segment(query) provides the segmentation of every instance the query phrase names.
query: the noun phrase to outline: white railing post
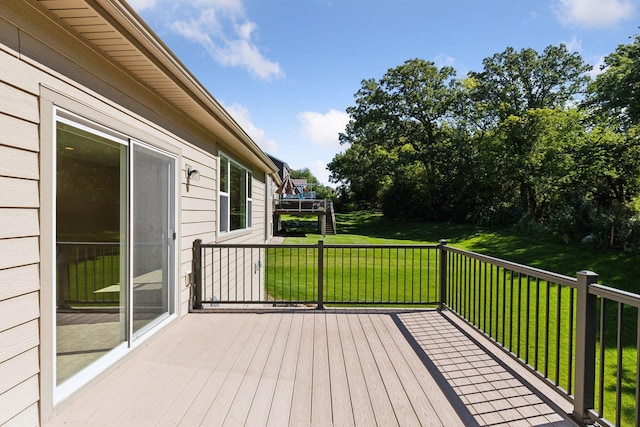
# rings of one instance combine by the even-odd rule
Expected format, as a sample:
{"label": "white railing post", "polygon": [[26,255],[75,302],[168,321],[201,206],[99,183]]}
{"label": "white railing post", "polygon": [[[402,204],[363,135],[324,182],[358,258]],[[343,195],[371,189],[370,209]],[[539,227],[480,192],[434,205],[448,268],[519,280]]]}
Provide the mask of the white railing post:
{"label": "white railing post", "polygon": [[597,296],[589,294],[589,285],[597,283],[599,277],[596,273],[584,270],[577,273],[577,295],[576,318],[576,346],[574,407],[573,416],[578,420],[586,423],[590,422],[589,410],[594,408],[595,376],[595,370],[597,302]]}

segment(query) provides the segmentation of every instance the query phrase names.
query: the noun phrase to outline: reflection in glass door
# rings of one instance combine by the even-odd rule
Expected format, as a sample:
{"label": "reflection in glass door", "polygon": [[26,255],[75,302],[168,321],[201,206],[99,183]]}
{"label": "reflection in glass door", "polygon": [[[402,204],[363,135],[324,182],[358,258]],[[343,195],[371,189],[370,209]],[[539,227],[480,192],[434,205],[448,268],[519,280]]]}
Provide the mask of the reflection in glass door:
{"label": "reflection in glass door", "polygon": [[174,266],[174,193],[175,159],[138,143],[132,143],[132,165],[133,169],[132,184],[132,275],[132,338],[135,339],[151,327],[169,316],[174,308],[173,298],[172,281]]}
{"label": "reflection in glass door", "polygon": [[126,140],[119,140],[105,133],[59,117],[56,126],[56,351],[56,384],[61,384],[127,340],[125,297],[126,296],[127,188],[127,151]]}

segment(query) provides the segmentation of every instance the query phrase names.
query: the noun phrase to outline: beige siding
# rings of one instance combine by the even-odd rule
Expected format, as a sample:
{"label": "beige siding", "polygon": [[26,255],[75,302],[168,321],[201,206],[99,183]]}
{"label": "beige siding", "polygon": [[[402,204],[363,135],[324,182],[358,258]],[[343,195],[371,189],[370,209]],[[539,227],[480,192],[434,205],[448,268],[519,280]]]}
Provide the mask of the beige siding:
{"label": "beige siding", "polygon": [[31,264],[13,268],[0,269],[0,301],[33,292],[37,291],[39,288],[39,273],[37,264]]}
{"label": "beige siding", "polygon": [[4,255],[0,259],[0,270],[3,269],[35,263],[39,262],[39,256],[38,237],[25,237],[27,238],[3,239],[5,240],[0,239],[0,253]]}
{"label": "beige siding", "polygon": [[37,347],[39,341],[37,320],[34,319],[30,321],[9,329],[0,335],[0,363],[7,361],[16,356]]}
{"label": "beige siding", "polygon": [[22,427],[37,426],[40,424],[39,419],[39,413],[38,404],[33,404],[17,415],[5,423],[2,427]]}
{"label": "beige siding", "polygon": [[[254,177],[253,181],[252,194],[252,228],[256,230],[264,230],[265,222],[264,206],[265,192],[265,183],[261,181]],[[264,231],[261,236],[264,241]]]}
{"label": "beige siding", "polygon": [[39,239],[40,229],[38,209],[39,203],[39,145],[38,130],[39,114],[37,97],[15,84],[20,81],[21,70],[11,67],[20,62],[14,57],[0,51],[0,67],[3,71],[0,81],[0,398],[0,424],[7,422],[14,425],[33,425],[38,419],[38,410],[39,336],[38,322],[39,316]]}
{"label": "beige siding", "polygon": [[21,415],[24,411],[28,411],[38,399],[38,376],[34,376],[29,379],[19,384],[0,395],[0,424],[10,421],[16,417],[21,417]]}
{"label": "beige siding", "polygon": [[0,132],[0,146],[13,147],[20,148],[26,150],[35,151],[39,151],[38,138],[38,130],[37,125],[14,117],[8,116],[4,114],[0,114],[0,129],[10,129],[12,132]]}
{"label": "beige siding", "polygon": [[17,178],[32,179],[37,179],[38,175],[38,153],[27,151],[10,147],[6,147],[0,146],[0,170],[3,175]]}
{"label": "beige siding", "polygon": [[38,185],[37,181],[11,178],[0,176],[0,206],[5,207],[39,207]]}
{"label": "beige siding", "polygon": [[[188,312],[191,288],[188,287],[188,275],[192,270],[192,246],[194,240],[200,239],[205,243],[214,242],[217,219],[217,189],[216,185],[217,179],[216,158],[213,154],[190,146],[185,146],[183,153],[181,200],[181,220],[180,229],[181,233],[180,248],[181,257],[180,276],[183,282],[183,286],[179,286],[180,300],[181,305],[180,312],[184,314]],[[186,173],[187,165],[199,172],[199,180],[190,182],[188,192],[187,190]]]}
{"label": "beige siding", "polygon": [[38,102],[37,97],[10,86],[4,83],[0,83],[0,112],[15,116],[34,123],[38,123]]}
{"label": "beige siding", "polygon": [[38,219],[38,212],[34,209],[12,209],[0,208],[0,216],[3,220],[0,224],[0,239],[27,236],[36,236],[39,234]]}
{"label": "beige siding", "polygon": [[8,360],[0,366],[0,378],[2,378],[2,383],[0,383],[0,393],[3,393],[19,384],[38,373],[38,353],[37,348],[33,348]]}
{"label": "beige siding", "polygon": [[[203,278],[206,285],[205,292],[207,299],[213,297],[218,300],[251,300],[256,301],[264,298],[264,249],[258,249],[246,250],[242,249],[216,251],[215,259],[209,256],[206,268],[207,275]],[[254,176],[252,182],[252,228],[246,231],[234,232],[221,236],[220,243],[243,244],[265,244],[265,214],[264,209],[265,183]],[[228,262],[230,257],[234,262]]]}

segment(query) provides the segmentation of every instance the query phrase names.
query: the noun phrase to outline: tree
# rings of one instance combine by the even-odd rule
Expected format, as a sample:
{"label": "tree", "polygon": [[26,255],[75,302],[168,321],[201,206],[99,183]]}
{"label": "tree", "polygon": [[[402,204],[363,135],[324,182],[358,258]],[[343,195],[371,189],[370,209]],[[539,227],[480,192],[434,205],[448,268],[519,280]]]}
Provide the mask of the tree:
{"label": "tree", "polygon": [[590,68],[577,53],[569,53],[563,44],[559,46],[548,46],[541,55],[533,49],[523,49],[518,52],[511,48],[483,60],[483,72],[469,72],[466,96],[474,107],[474,123],[482,123],[483,136],[486,129],[490,129],[492,137],[484,140],[482,150],[494,153],[495,157],[488,168],[499,173],[499,179],[495,182],[502,187],[501,193],[506,194],[506,190],[514,191],[513,204],[519,213],[535,220],[540,217],[539,199],[540,195],[534,182],[536,166],[532,162],[532,155],[537,149],[544,127],[537,122],[542,118],[536,111],[547,109],[565,109],[569,105],[576,102],[576,97],[582,93],[588,80],[586,72]]}
{"label": "tree", "polygon": [[636,36],[632,43],[618,46],[615,52],[605,57],[603,70],[589,86],[589,93],[585,106],[592,109],[595,120],[606,120],[616,125],[621,131],[625,131],[634,126],[640,124],[640,36]]}
{"label": "tree", "polygon": [[585,168],[585,175],[593,181],[594,224],[602,230],[605,225],[610,229],[608,241],[612,244],[618,242],[623,245],[639,245],[637,224],[640,219],[640,142],[640,36],[636,36],[631,43],[618,46],[615,52],[605,57],[603,70],[588,87],[588,94],[582,106],[591,114],[591,143],[585,147],[584,157],[591,167]]}
{"label": "tree", "polygon": [[[445,177],[441,162],[435,161],[442,149],[439,145],[447,139],[454,112],[460,91],[455,76],[455,70],[450,67],[437,68],[434,63],[418,59],[412,59],[397,67],[388,70],[380,80],[370,79],[363,81],[361,89],[356,93],[356,105],[346,110],[352,117],[344,133],[340,135],[340,143],[349,145],[345,153],[337,155],[329,165],[333,181],[346,183],[359,200],[375,206],[380,205],[388,191],[393,191],[393,203],[386,203],[385,212],[391,214],[404,213],[419,216],[419,208],[411,202],[411,196],[428,181],[431,188],[441,186]],[[407,173],[407,165],[415,165],[411,174]],[[403,185],[398,185],[398,180],[403,180]]]}

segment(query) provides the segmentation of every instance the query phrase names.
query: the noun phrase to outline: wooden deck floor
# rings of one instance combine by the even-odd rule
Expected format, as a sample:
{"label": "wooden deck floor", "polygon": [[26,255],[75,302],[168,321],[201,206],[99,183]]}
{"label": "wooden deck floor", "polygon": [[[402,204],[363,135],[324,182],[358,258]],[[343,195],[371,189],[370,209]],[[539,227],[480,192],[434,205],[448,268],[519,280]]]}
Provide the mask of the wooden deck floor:
{"label": "wooden deck floor", "polygon": [[248,425],[388,426],[401,425],[470,426],[526,425],[549,426],[574,425],[562,414],[568,410],[561,400],[548,401],[549,392],[516,367],[510,367],[508,357],[496,356],[448,316],[435,311],[327,310],[317,310],[228,312],[189,315],[153,337],[119,366],[70,403],[54,420],[53,425],[101,426]]}

